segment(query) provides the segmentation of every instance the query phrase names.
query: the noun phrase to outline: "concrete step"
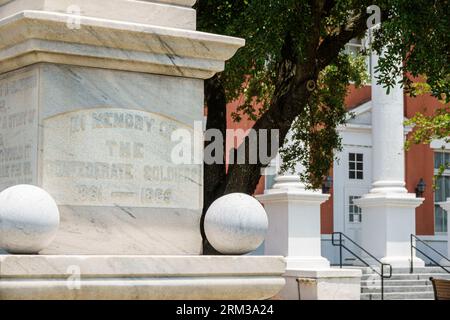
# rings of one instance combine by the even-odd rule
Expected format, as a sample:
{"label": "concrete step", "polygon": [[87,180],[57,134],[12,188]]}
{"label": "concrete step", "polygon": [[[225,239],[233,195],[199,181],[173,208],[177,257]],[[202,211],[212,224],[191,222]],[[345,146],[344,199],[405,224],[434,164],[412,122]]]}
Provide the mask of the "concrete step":
{"label": "concrete step", "polygon": [[[426,274],[435,273],[441,274],[443,273],[447,273],[443,268],[439,267],[433,267],[435,266],[431,267],[423,267],[419,268],[415,267],[413,270],[414,275],[415,274],[422,273],[428,273]],[[410,268],[394,268],[393,271],[393,273],[398,273],[402,274],[406,273],[410,273]],[[450,267],[446,267],[445,269],[449,271],[448,273],[450,274]]]}
{"label": "concrete step", "polygon": [[[384,296],[384,300],[434,300],[434,296],[433,292],[420,292],[422,293],[414,292],[405,292],[401,293],[385,293]],[[362,293],[361,296],[361,300],[381,300],[381,293]]]}
{"label": "concrete step", "polygon": [[[387,279],[387,281],[394,280],[429,280],[430,277],[442,279],[449,279],[450,281],[450,274],[429,273],[425,273],[413,274],[406,273],[404,274],[393,274],[391,278]],[[371,280],[378,278],[379,278],[379,276],[375,274],[371,275],[367,274],[362,276],[362,281]]]}
{"label": "concrete step", "polygon": [[[414,268],[413,271],[414,274],[420,274],[424,273],[429,274],[443,274],[447,273],[445,270],[439,267],[422,267],[420,268]],[[393,268],[392,271],[393,274],[409,274],[410,272],[410,268]],[[362,271],[363,275],[368,274],[375,274],[375,273],[372,268],[364,267],[356,267]],[[379,272],[380,272],[380,268],[379,267],[375,267],[373,268]],[[448,274],[450,274],[450,266],[445,268],[449,271]],[[389,268],[385,268],[385,272],[389,272]]]}
{"label": "concrete step", "polygon": [[[432,286],[431,282],[427,279],[428,280],[395,280],[385,279],[385,285],[394,286]],[[379,279],[364,280],[361,282],[361,286],[364,287],[378,285],[378,287],[381,283],[380,279],[378,278]]]}
{"label": "concrete step", "polygon": [[[424,286],[385,286],[384,288],[384,292],[387,293],[398,293],[408,292],[429,293],[433,293],[433,289],[432,286],[428,286],[422,285]],[[368,287],[362,287],[361,290],[362,293],[380,293],[381,291],[381,286],[370,286]]]}

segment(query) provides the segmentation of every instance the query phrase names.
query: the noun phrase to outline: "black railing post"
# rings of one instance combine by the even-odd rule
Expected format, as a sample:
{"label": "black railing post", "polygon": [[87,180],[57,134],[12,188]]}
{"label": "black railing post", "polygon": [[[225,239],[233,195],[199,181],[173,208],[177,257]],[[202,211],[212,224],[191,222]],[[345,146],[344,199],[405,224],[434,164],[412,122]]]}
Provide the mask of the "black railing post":
{"label": "black railing post", "polygon": [[411,273],[413,273],[414,265],[414,253],[418,252],[431,261],[435,266],[439,267],[448,273],[450,273],[450,270],[432,258],[426,253],[417,247],[417,242],[418,242],[436,254],[444,260],[450,262],[450,259],[435,249],[430,245],[425,242],[418,237],[413,234],[411,234],[411,264],[410,269]]}
{"label": "black railing post", "polygon": [[410,274],[413,274],[414,262],[413,258],[414,254],[413,249],[413,236],[411,233],[410,238],[410,251],[411,249],[410,255],[411,253],[410,262]]}
{"label": "black railing post", "polygon": [[382,263],[381,268],[381,300],[384,300],[384,266]]}
{"label": "black railing post", "polygon": [[342,270],[343,264],[343,254],[342,239],[342,233],[339,233],[339,240],[340,238],[339,242],[340,246],[339,245],[340,251],[340,267]]}
{"label": "black railing post", "polygon": [[[367,267],[368,267],[374,272],[381,277],[381,299],[384,300],[384,280],[392,277],[392,266],[389,264],[385,264],[378,259],[373,255],[363,248],[350,238],[341,232],[334,232],[332,235],[332,246],[339,246],[339,253],[340,257],[339,258],[340,262],[339,263],[341,269],[343,266],[343,251],[344,249],[360,261]],[[360,256],[343,244],[343,238],[345,238],[348,243],[354,245],[365,253],[371,258],[381,265],[381,270],[378,270],[366,261]],[[385,265],[389,267],[389,276],[385,275],[385,271],[384,269]],[[339,237],[339,242],[338,244],[335,237],[338,233]]]}

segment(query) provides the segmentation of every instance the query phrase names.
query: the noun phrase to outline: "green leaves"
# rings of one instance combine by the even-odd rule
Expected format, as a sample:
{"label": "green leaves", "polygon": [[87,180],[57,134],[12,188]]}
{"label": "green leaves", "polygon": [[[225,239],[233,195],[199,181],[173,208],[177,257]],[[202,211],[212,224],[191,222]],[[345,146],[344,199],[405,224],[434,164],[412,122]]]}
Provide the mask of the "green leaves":
{"label": "green leaves", "polygon": [[405,122],[406,125],[414,127],[414,130],[410,137],[406,143],[406,148],[409,148],[413,144],[429,144],[432,140],[439,139],[443,139],[446,143],[450,142],[450,105],[444,105],[440,108],[436,109],[433,116],[428,116],[418,113],[416,115]]}
{"label": "green leaves", "polygon": [[[299,160],[306,168],[304,179],[314,187],[320,186],[323,177],[327,173],[333,162],[335,150],[340,148],[340,139],[336,128],[345,122],[346,116],[344,101],[349,83],[354,82],[358,87],[368,80],[363,56],[352,57],[343,53],[344,44],[338,41],[350,37],[362,37],[366,31],[353,26],[366,26],[366,8],[370,5],[378,5],[381,9],[382,15],[381,19],[382,25],[374,35],[373,49],[379,52],[384,51],[384,55],[379,62],[379,82],[385,86],[387,91],[400,79],[406,90],[412,95],[420,93],[412,79],[420,76],[425,79],[427,90],[434,96],[449,103],[450,78],[449,73],[450,22],[449,18],[450,6],[448,0],[366,0],[323,0],[319,1],[299,0],[199,0],[196,6],[198,17],[198,29],[205,31],[245,38],[247,43],[226,65],[226,69],[220,76],[228,102],[242,97],[242,103],[233,115],[236,122],[244,117],[256,121],[274,106],[274,97],[282,97],[292,88],[288,79],[310,79],[311,70],[319,77],[309,98],[295,102],[302,106],[292,126],[294,143],[281,150],[287,171]],[[417,116],[409,121],[417,127],[415,141],[429,141],[431,137],[448,136],[448,107],[444,107],[433,117]],[[287,59],[293,68],[280,68]],[[321,44],[327,40],[327,50],[319,50]],[[281,123],[285,117],[281,114],[276,119]],[[326,66],[322,65],[317,61],[326,61]],[[283,113],[285,108],[273,111]],[[289,85],[277,86],[278,82]],[[297,92],[288,92],[295,96]]]}
{"label": "green leaves", "polygon": [[282,171],[292,171],[297,163],[301,163],[305,169],[301,176],[301,180],[307,183],[309,187],[317,188],[321,186],[324,176],[332,166],[335,158],[334,151],[341,149],[341,139],[336,127],[345,124],[347,112],[344,102],[347,92],[349,83],[354,83],[357,88],[368,81],[364,56],[360,55],[356,56],[342,53],[320,73],[317,87],[308,102],[308,106],[303,113],[299,115],[292,126],[291,131],[290,143],[285,145],[280,151],[283,159]]}
{"label": "green leaves", "polygon": [[[389,89],[394,83],[394,78],[399,75],[403,77],[403,84],[409,93],[413,84],[413,78],[426,75],[431,94],[450,103],[450,66],[449,62],[450,54],[450,2],[446,0],[437,1],[423,0],[392,0],[387,2],[385,13],[388,18],[382,22],[382,28],[376,32],[374,47],[379,53],[385,47],[386,55],[380,61],[381,76],[378,83],[383,83]],[[403,61],[403,69],[398,69],[398,64]]]}

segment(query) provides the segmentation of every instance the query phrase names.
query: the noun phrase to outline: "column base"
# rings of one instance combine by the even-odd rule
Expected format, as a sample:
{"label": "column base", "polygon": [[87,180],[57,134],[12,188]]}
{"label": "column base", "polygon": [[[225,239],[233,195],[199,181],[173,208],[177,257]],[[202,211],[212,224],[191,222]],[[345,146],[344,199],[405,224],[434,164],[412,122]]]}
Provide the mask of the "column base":
{"label": "column base", "polygon": [[[410,266],[411,252],[411,245],[410,241],[411,235],[416,233],[415,216],[415,209],[425,200],[421,198],[416,198],[415,194],[401,193],[369,193],[362,198],[355,201],[355,204],[362,208],[362,247],[384,263],[390,264],[395,268],[406,268]],[[414,265],[420,267],[425,265],[421,259],[414,257]]]}
{"label": "column base", "polygon": [[325,269],[329,269],[330,267],[330,263],[326,258],[319,256],[312,256],[310,257],[288,257],[284,260],[286,260],[286,265],[288,270],[305,269],[312,269],[316,270]]}

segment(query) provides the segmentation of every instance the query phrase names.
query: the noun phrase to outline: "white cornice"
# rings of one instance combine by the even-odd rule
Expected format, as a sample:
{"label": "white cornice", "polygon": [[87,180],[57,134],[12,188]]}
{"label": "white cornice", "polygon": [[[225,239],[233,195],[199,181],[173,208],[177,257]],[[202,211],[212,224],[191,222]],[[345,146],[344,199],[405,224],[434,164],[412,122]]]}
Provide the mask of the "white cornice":
{"label": "white cornice", "polygon": [[204,79],[208,78],[224,69],[224,62],[233,56],[237,50],[246,43],[243,39],[235,38],[188,30],[171,28],[86,17],[79,17],[81,29],[71,29],[66,26],[69,15],[50,12],[34,11],[24,11],[15,15],[0,20],[0,73],[11,71],[32,64],[43,62],[66,64],[121,70],[145,72]]}
{"label": "white cornice", "polygon": [[356,117],[364,113],[369,112],[372,108],[372,101],[368,101],[355,108],[348,111],[348,120],[350,120],[354,117],[351,117],[351,114],[355,116]]}
{"label": "white cornice", "polygon": [[359,124],[347,123],[347,124],[343,126],[340,126],[336,129],[339,131],[351,132],[364,133],[370,133],[372,129],[372,126],[370,125]]}

